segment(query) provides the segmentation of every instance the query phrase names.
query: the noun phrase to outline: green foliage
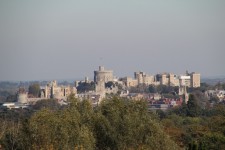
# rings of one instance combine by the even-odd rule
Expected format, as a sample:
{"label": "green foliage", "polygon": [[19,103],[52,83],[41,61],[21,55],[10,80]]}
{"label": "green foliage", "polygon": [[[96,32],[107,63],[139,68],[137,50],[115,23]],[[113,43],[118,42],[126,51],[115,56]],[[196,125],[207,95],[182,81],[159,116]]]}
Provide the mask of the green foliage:
{"label": "green foliage", "polygon": [[156,86],[152,85],[149,85],[149,89],[148,87],[150,93],[157,93],[157,91]]}
{"label": "green foliage", "polygon": [[142,101],[132,101],[115,97],[109,100],[103,101],[100,106],[94,109],[89,101],[85,100],[81,102],[76,99],[71,95],[68,99],[70,105],[69,105],[63,109],[54,109],[45,108],[40,110],[33,114],[30,118],[19,121],[17,124],[11,124],[8,122],[10,128],[6,129],[0,138],[0,141],[4,149],[34,149],[38,150],[43,149],[60,149],[64,150],[71,149],[113,149],[156,149],[160,150],[180,149],[165,133],[162,127],[154,114],[148,112],[146,103]]}
{"label": "green foliage", "polygon": [[[95,149],[99,150],[110,149],[178,149],[196,149],[200,150],[215,149],[225,149],[225,105],[221,104],[217,104],[213,108],[207,107],[201,107],[206,100],[200,89],[194,89],[187,104],[183,103],[181,107],[176,107],[169,111],[165,112],[159,111],[155,114],[150,113],[147,109],[147,104],[142,101],[132,101],[124,98],[112,97],[105,100],[97,107],[93,109],[91,104],[88,100],[80,101],[74,98],[74,94],[68,97],[69,106],[60,107],[55,100],[46,100],[38,102],[33,106],[35,113],[33,111],[20,109],[12,110],[0,110],[0,145],[5,149],[56,149]],[[149,90],[148,86],[142,86],[141,91]],[[163,86],[156,90],[167,91]],[[169,96],[172,91],[176,90],[170,88]],[[156,117],[160,116],[160,120]],[[217,85],[218,87],[223,85]]]}
{"label": "green foliage", "polygon": [[211,96],[209,101],[212,103],[218,103],[220,101],[218,97],[216,96]]}
{"label": "green foliage", "polygon": [[[177,144],[186,149],[196,149],[200,150],[217,149],[225,149],[225,113],[225,105],[221,104],[216,105],[212,108],[204,110],[204,114],[200,115],[200,113],[195,113],[199,111],[194,108],[192,107],[196,107],[196,102],[191,102],[190,100],[189,107],[186,107],[188,113],[185,115],[184,113],[180,113],[183,108],[184,110],[186,104],[184,103],[182,107],[174,109],[174,110],[167,112],[164,118],[163,117],[161,122],[165,127],[164,131],[165,130]],[[190,99],[194,100],[193,94],[190,98]]]}
{"label": "green foliage", "polygon": [[139,84],[138,86],[134,87],[130,87],[129,91],[131,92],[129,93],[148,93],[149,92],[148,87],[147,85],[143,84]]}
{"label": "green foliage", "polygon": [[166,94],[176,95],[177,92],[178,94],[179,87],[168,86],[166,85],[159,85],[157,86],[153,85],[149,85],[148,89],[150,93],[159,93],[163,94],[161,93]]}
{"label": "green foliage", "polygon": [[225,116],[225,105],[221,104],[217,104],[215,105],[214,105],[213,109],[211,109],[207,110],[207,116],[211,116],[209,117],[214,116],[221,116],[219,115],[224,116]]}
{"label": "green foliage", "polygon": [[216,89],[221,90],[225,90],[225,83],[218,82],[215,86]]}
{"label": "green foliage", "polygon": [[[178,148],[165,134],[162,129],[158,122],[154,118],[156,116],[151,116],[148,112],[146,103],[142,101],[135,101],[123,100],[115,97],[111,100],[103,102],[100,107],[100,111],[98,116],[101,122],[105,122],[99,127],[98,123],[96,126],[97,136],[105,137],[105,140],[97,140],[97,145],[99,145],[99,148],[104,147],[104,149],[174,149]],[[101,127],[104,131],[99,133]],[[96,139],[101,139],[100,137]]]}
{"label": "green foliage", "polygon": [[77,91],[81,93],[82,92],[94,91],[95,87],[95,83],[93,82],[88,83],[86,82],[80,82],[77,88]]}
{"label": "green foliage", "polygon": [[202,83],[199,85],[201,86],[196,88],[190,87],[186,90],[189,90],[187,91],[191,93],[195,91],[199,91],[204,92],[208,90],[214,89],[214,87],[206,83]]}
{"label": "green foliage", "polygon": [[7,97],[11,95],[8,91],[0,91],[0,102],[5,102]]}
{"label": "green foliage", "polygon": [[66,109],[57,112],[48,110],[49,109],[44,109],[35,114],[30,120],[29,124],[29,128],[31,135],[32,148],[35,149],[51,149],[49,148],[58,149],[73,149],[77,147],[82,147],[85,149],[93,149],[94,147],[95,140],[91,131],[86,124],[83,123],[84,120],[83,120],[82,116],[77,109],[77,105],[72,105],[72,106]]}
{"label": "green foliage", "polygon": [[200,140],[203,141],[199,144],[203,143],[202,146],[204,146],[205,149],[211,149],[220,150],[225,149],[225,138],[224,134],[218,133],[208,133]]}
{"label": "green foliage", "polygon": [[115,85],[112,81],[108,81],[110,82],[105,83],[105,87],[108,88],[113,87],[111,86],[115,86]]}
{"label": "green foliage", "polygon": [[169,115],[174,114],[181,116],[187,116],[188,110],[187,104],[183,101],[181,105],[182,106],[174,107],[171,109],[167,111],[168,116]]}
{"label": "green foliage", "polygon": [[172,93],[167,93],[169,94],[162,94],[162,97],[166,98],[177,99],[181,96],[177,95],[176,95]]}
{"label": "green foliage", "polygon": [[16,102],[17,100],[17,96],[15,95],[9,95],[8,97],[7,95],[6,102]]}
{"label": "green foliage", "polygon": [[35,96],[33,97],[38,97],[40,94],[40,85],[37,83],[33,83],[35,84],[30,85],[28,89],[28,94]]}
{"label": "green foliage", "polygon": [[0,112],[0,146],[1,144],[4,148],[5,149],[16,149],[19,147],[20,143],[20,138],[21,140],[20,133],[22,125],[22,120],[30,117],[32,113],[30,110],[20,109],[17,110],[6,110],[2,112]]}
{"label": "green foliage", "polygon": [[[205,116],[188,114],[193,105],[189,105],[184,103],[182,107],[168,112],[164,112],[156,111],[161,118],[161,120],[158,119],[156,114],[150,113],[147,108],[147,103],[143,101],[136,101],[115,97],[105,100],[97,107],[93,109],[91,104],[88,100],[80,101],[74,98],[74,94],[68,97],[69,105],[63,108],[59,107],[40,107],[34,114],[30,113],[31,116],[27,115],[28,110],[11,110],[8,112],[0,115],[0,143],[4,149],[77,149],[131,149],[176,149],[180,149],[177,145],[184,149],[196,149],[200,150],[209,149],[225,149],[225,106],[220,104],[208,110]],[[190,100],[196,100],[191,95]],[[47,106],[52,104],[47,102]]]}
{"label": "green foliage", "polygon": [[47,108],[51,110],[57,110],[61,107],[60,106],[56,99],[45,99],[38,101],[31,107],[35,110],[41,110],[43,108]]}
{"label": "green foliage", "polygon": [[5,96],[6,97],[15,93],[18,89],[18,83],[12,82],[3,81],[1,82],[0,80],[0,96]]}
{"label": "green foliage", "polygon": [[12,92],[4,91],[0,91],[0,103],[9,102],[15,102],[17,99],[16,95],[11,93]]}
{"label": "green foliage", "polygon": [[19,143],[18,139],[20,138],[18,138],[19,134],[18,135],[20,128],[20,123],[18,122],[9,121],[8,123],[7,121],[7,127],[5,128],[5,132],[3,136],[2,135],[1,143],[4,148],[4,149],[9,150],[13,149],[17,149]]}
{"label": "green foliage", "polygon": [[200,115],[200,108],[197,102],[197,100],[195,96],[196,95],[190,94],[189,97],[189,99],[187,103],[188,111],[187,110],[187,115],[191,117],[195,117]]}

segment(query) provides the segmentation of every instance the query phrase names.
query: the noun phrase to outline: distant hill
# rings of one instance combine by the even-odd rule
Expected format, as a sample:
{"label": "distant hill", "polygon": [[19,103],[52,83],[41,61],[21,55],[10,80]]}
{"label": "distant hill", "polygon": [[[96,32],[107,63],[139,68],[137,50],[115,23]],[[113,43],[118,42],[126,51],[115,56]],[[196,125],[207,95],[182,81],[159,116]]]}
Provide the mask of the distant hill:
{"label": "distant hill", "polygon": [[217,76],[213,77],[202,77],[201,82],[202,83],[206,83],[212,85],[214,85],[220,82],[225,83],[225,76]]}

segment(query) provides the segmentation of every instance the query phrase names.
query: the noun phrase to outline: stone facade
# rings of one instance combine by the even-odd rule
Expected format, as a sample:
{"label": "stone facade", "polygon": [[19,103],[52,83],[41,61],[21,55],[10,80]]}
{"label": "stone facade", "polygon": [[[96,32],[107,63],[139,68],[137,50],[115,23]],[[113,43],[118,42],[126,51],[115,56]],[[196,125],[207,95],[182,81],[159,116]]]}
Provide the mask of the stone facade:
{"label": "stone facade", "polygon": [[119,90],[113,87],[109,88],[107,88],[105,87],[105,83],[109,82],[111,82],[109,81],[114,82],[113,73],[113,71],[111,70],[105,70],[103,66],[99,66],[99,70],[98,71],[94,71],[94,75],[95,89],[95,94],[100,96],[99,99],[99,103],[104,97],[105,99],[106,93],[115,93]]}
{"label": "stone facade", "polygon": [[200,74],[198,73],[193,72],[190,74],[191,80],[191,87],[200,87]]}
{"label": "stone facade", "polygon": [[24,88],[19,88],[19,91],[17,93],[17,102],[20,103],[25,104],[23,103],[28,103],[28,94],[25,90]]}
{"label": "stone facade", "polygon": [[191,84],[191,79],[189,75],[181,75],[179,78],[180,86],[185,86],[190,87],[191,86],[190,82]]}
{"label": "stone facade", "polygon": [[138,86],[140,84],[144,84],[149,85],[154,83],[154,76],[147,75],[146,73],[142,72],[136,72],[134,73],[134,77],[137,81]]}
{"label": "stone facade", "polygon": [[130,87],[134,87],[138,85],[138,80],[137,79],[133,79],[130,77],[124,77],[126,78],[122,78],[123,83],[124,81],[125,86]]}
{"label": "stone facade", "polygon": [[99,70],[98,71],[94,71],[94,82],[98,83],[96,82],[101,81],[102,81],[106,83],[110,81],[113,81],[113,71],[111,70],[105,70],[103,66],[99,66]]}
{"label": "stone facade", "polygon": [[178,76],[171,73],[169,75],[169,85],[172,86],[179,86],[179,80]]}
{"label": "stone facade", "polygon": [[184,75],[179,75],[179,76],[172,73],[165,73],[157,74],[154,76],[148,75],[143,72],[135,72],[134,75],[134,79],[127,77],[123,78],[122,80],[128,88],[129,87],[133,87],[141,84],[150,85],[158,85],[177,86],[183,86],[192,87],[197,88],[195,87],[200,87],[200,74],[194,72],[189,74],[188,72]]}
{"label": "stone facade", "polygon": [[65,99],[66,101],[67,96],[68,96],[73,93],[74,94],[78,93],[77,92],[76,88],[75,87],[65,86],[58,86],[56,81],[54,81],[56,80],[52,81],[48,84],[46,85],[44,89],[42,89],[41,97],[44,98],[50,98],[61,99]]}

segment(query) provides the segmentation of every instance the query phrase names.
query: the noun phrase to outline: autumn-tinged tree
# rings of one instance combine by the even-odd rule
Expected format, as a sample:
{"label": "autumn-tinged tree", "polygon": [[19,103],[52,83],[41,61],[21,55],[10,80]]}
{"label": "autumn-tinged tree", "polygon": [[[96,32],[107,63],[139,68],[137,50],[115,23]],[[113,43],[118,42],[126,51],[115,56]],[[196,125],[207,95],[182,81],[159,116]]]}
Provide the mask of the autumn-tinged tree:
{"label": "autumn-tinged tree", "polygon": [[79,105],[81,105],[80,102],[76,102],[72,101],[70,107],[57,111],[53,111],[46,109],[44,109],[40,111],[33,116],[32,117],[30,121],[30,128],[32,135],[31,137],[35,137],[32,139],[33,143],[33,148],[36,149],[72,149],[79,148],[90,149],[94,149],[95,145],[94,147],[95,140],[91,130],[90,129],[87,125],[82,122],[82,116],[78,109]]}
{"label": "autumn-tinged tree", "polygon": [[[18,126],[11,126],[14,127],[3,134],[2,142],[5,149],[32,149],[37,150],[44,149],[48,150],[53,149],[86,149],[90,150],[95,149],[99,150],[106,149],[132,149],[167,150],[180,149],[167,135],[163,130],[163,126],[160,125],[159,121],[154,114],[149,112],[145,101],[134,101],[116,97],[102,101],[99,107],[93,109],[91,103],[87,100],[79,101],[72,95],[68,97],[69,105],[61,109],[55,109],[43,108],[32,115],[30,119],[26,119],[19,123]],[[17,132],[10,132],[15,131]]]}
{"label": "autumn-tinged tree", "polygon": [[175,143],[163,132],[162,128],[153,115],[148,112],[147,108],[147,104],[143,101],[134,101],[126,100],[119,98],[115,97],[112,99],[107,101],[103,101],[100,107],[100,111],[97,116],[102,121],[98,121],[95,127],[95,133],[97,137],[97,146],[100,150],[102,146],[106,149],[178,149]]}

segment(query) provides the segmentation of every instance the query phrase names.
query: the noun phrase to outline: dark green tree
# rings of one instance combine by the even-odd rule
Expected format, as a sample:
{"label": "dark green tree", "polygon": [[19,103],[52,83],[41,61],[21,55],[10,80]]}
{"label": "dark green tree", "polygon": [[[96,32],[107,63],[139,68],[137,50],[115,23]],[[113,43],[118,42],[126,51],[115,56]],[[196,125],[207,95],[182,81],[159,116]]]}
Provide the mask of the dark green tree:
{"label": "dark green tree", "polygon": [[28,89],[28,94],[35,96],[33,97],[38,97],[40,94],[40,85],[37,83],[33,83],[35,84],[30,85]]}
{"label": "dark green tree", "polygon": [[10,95],[6,98],[6,102],[13,102],[17,101],[17,96],[15,95]]}
{"label": "dark green tree", "polygon": [[88,83],[86,82],[80,82],[77,88],[77,91],[80,92],[84,92],[93,91],[95,88],[95,83],[93,82]]}
{"label": "dark green tree", "polygon": [[115,86],[115,85],[112,81],[108,81],[110,82],[105,83],[105,87],[108,88],[113,87],[111,86]]}
{"label": "dark green tree", "polygon": [[40,110],[44,108],[47,108],[51,110],[58,110],[60,108],[60,104],[58,103],[56,99],[45,99],[43,100],[38,101],[31,107],[35,110]]}
{"label": "dark green tree", "polygon": [[196,117],[200,115],[200,108],[197,102],[196,96],[192,94],[189,95],[189,101],[188,99],[187,106],[188,110],[187,111],[187,115],[191,117]]}
{"label": "dark green tree", "polygon": [[148,87],[150,93],[156,93],[157,91],[156,87],[153,85],[149,85],[149,89]]}

